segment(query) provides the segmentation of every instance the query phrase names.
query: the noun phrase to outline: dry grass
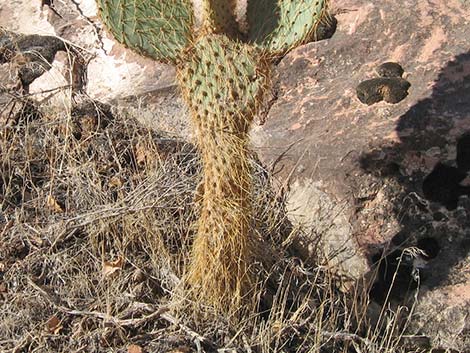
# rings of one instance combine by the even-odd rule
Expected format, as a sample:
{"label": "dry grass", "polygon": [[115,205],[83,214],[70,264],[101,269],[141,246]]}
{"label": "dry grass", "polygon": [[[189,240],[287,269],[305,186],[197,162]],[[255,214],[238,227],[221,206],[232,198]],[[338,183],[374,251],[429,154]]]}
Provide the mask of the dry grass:
{"label": "dry grass", "polygon": [[135,344],[150,352],[188,352],[193,351],[246,352],[397,352],[402,332],[403,309],[385,308],[374,324],[366,318],[367,298],[360,290],[346,294],[339,291],[340,285],[330,270],[296,256],[291,243],[302,235],[302,230],[291,228],[285,216],[282,200],[272,193],[269,183],[271,177],[253,160],[256,182],[254,194],[256,237],[263,240],[270,250],[269,266],[256,265],[257,283],[252,293],[257,305],[236,325],[228,317],[221,317],[210,308],[202,307],[204,319],[184,309],[188,303],[180,284],[188,261],[198,212],[194,202],[194,191],[201,178],[199,158],[192,145],[158,135],[121,116],[112,116],[106,107],[83,98],[69,112],[42,107],[40,114],[24,115],[11,127],[2,126],[0,141],[0,352],[127,352],[130,344]]}

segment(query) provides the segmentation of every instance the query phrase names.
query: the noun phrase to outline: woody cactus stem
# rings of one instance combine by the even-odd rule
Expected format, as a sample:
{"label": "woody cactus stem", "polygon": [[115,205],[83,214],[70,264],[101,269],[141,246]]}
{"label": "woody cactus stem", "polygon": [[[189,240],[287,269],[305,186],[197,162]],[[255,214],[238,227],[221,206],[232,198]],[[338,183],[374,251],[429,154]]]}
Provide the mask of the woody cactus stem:
{"label": "woody cactus stem", "polygon": [[251,220],[252,210],[252,175],[248,155],[248,131],[262,95],[266,88],[269,68],[256,49],[242,43],[233,41],[223,35],[208,35],[201,38],[194,47],[178,75],[185,99],[190,106],[192,121],[197,130],[197,144],[201,152],[204,168],[201,213],[198,223],[198,230],[194,245],[191,266],[188,276],[192,296],[224,312],[233,312],[241,305],[252,287],[252,280],[249,269],[256,241],[250,236],[253,225]]}

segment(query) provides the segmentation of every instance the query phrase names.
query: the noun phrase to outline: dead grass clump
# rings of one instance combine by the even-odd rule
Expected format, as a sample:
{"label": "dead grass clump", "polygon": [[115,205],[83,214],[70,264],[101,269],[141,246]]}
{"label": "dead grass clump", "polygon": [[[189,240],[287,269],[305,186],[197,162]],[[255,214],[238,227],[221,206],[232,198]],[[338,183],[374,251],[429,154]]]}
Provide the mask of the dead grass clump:
{"label": "dead grass clump", "polygon": [[[2,284],[0,318],[0,350],[16,348],[20,350],[71,351],[85,345],[87,351],[101,351],[103,346],[126,342],[128,333],[112,330],[112,339],[107,336],[109,321],[126,320],[153,309],[153,305],[168,300],[181,275],[189,235],[194,218],[191,203],[200,168],[192,146],[173,139],[163,138],[122,117],[113,117],[108,107],[85,100],[69,114],[45,112],[40,119],[24,119],[13,127],[2,127],[0,145],[1,215],[0,270]],[[54,317],[59,319],[61,327],[49,333],[46,322]],[[136,326],[147,324],[145,319]]]}

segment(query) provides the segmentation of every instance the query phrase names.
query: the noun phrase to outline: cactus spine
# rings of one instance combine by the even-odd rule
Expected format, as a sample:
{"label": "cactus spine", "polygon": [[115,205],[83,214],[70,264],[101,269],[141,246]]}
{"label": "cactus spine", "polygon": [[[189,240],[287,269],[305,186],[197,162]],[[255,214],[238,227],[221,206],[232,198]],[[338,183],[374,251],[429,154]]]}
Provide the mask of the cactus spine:
{"label": "cactus spine", "polygon": [[193,248],[192,259],[186,280],[189,285],[193,299],[209,304],[219,311],[232,313],[240,308],[253,286],[253,279],[250,273],[250,266],[257,242],[250,235],[252,231],[251,173],[248,155],[248,136],[249,128],[263,94],[269,87],[269,59],[281,55],[309,38],[324,15],[328,0],[248,0],[248,44],[242,44],[234,13],[236,0],[201,0],[204,17],[199,36],[191,35],[194,24],[190,0],[98,0],[101,17],[116,39],[141,53],[162,61],[177,63],[178,78],[185,100],[190,108],[192,122],[196,128],[197,144],[201,152],[204,167],[201,212]]}

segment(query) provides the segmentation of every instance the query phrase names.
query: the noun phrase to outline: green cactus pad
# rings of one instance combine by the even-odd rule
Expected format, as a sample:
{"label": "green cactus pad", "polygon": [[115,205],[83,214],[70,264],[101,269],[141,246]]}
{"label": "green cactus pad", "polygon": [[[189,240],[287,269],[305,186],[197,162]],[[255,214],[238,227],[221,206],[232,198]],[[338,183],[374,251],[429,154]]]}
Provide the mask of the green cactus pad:
{"label": "green cactus pad", "polygon": [[267,85],[269,67],[257,49],[237,41],[231,40],[225,35],[207,35],[198,40],[184,61],[184,65],[179,70],[179,80],[185,97],[190,107],[197,124],[211,124],[214,129],[223,129],[227,132],[237,134],[246,132]]}
{"label": "green cactus pad", "polygon": [[249,28],[248,41],[257,45],[265,49],[270,53],[274,55],[282,55],[292,48],[301,44],[310,39],[314,33],[317,26],[323,18],[326,12],[328,0],[248,0],[247,15],[247,19]]}
{"label": "green cactus pad", "polygon": [[122,0],[97,0],[101,18],[116,40],[141,54],[160,61],[175,63],[180,53],[192,41],[193,13],[193,8],[190,0],[134,0],[130,1]]}

